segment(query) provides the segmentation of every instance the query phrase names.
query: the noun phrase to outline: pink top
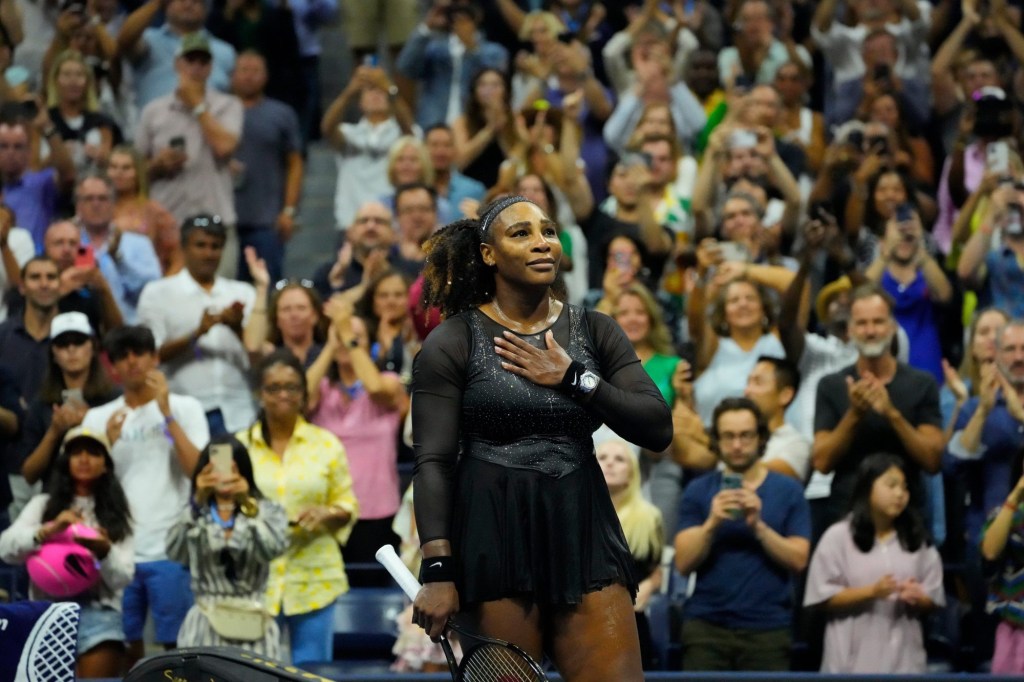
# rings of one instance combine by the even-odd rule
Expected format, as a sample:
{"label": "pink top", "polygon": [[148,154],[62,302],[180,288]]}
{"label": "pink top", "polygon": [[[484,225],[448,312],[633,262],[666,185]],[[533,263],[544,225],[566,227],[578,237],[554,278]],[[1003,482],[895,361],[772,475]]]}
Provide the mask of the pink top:
{"label": "pink top", "polygon": [[[311,422],[331,432],[341,440],[347,455],[354,491],[360,507],[360,519],[379,519],[393,516],[399,508],[399,481],[397,469],[397,441],[401,420],[400,411],[386,409],[373,402],[361,385],[352,398],[342,386],[324,378],[320,385],[320,402]],[[381,374],[396,376],[391,372]]]}

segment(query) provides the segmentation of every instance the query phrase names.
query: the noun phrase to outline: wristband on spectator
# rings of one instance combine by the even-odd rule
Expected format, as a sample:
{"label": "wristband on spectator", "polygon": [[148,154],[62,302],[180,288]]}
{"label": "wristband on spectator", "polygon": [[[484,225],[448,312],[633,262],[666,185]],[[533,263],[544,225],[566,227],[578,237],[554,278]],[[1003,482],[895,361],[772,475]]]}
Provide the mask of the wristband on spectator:
{"label": "wristband on spectator", "polygon": [[454,582],[455,576],[455,564],[453,556],[433,556],[435,557],[424,558],[421,565],[419,579],[421,583],[448,582]]}

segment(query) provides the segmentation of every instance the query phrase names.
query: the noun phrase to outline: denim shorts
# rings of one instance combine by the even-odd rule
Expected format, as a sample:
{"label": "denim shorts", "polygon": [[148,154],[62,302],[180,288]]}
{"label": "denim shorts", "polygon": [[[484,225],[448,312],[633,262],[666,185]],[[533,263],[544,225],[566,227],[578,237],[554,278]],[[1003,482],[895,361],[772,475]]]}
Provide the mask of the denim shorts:
{"label": "denim shorts", "polygon": [[121,613],[110,608],[96,605],[90,606],[82,605],[80,613],[77,646],[77,651],[79,655],[83,654],[103,642],[112,641],[123,643],[125,639]]}

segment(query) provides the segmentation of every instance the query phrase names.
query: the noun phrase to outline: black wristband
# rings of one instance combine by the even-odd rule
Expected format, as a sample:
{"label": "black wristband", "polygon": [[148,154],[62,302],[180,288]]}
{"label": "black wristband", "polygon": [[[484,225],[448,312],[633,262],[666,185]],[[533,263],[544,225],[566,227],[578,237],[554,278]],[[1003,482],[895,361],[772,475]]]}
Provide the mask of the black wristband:
{"label": "black wristband", "polygon": [[433,556],[435,557],[423,558],[421,565],[419,579],[421,583],[450,582],[454,582],[455,578],[455,564],[453,556]]}
{"label": "black wristband", "polygon": [[579,385],[580,376],[586,371],[586,367],[580,362],[574,360],[566,371],[560,383],[561,388],[570,394],[576,391]]}

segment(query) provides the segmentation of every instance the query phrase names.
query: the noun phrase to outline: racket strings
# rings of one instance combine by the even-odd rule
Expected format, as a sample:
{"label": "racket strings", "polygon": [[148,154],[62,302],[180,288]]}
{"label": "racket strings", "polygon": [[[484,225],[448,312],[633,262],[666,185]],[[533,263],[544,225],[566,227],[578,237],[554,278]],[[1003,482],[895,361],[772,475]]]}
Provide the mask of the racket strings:
{"label": "racket strings", "polygon": [[506,647],[492,644],[482,644],[467,655],[461,668],[460,682],[542,682],[544,677],[538,675],[529,662],[516,652]]}

